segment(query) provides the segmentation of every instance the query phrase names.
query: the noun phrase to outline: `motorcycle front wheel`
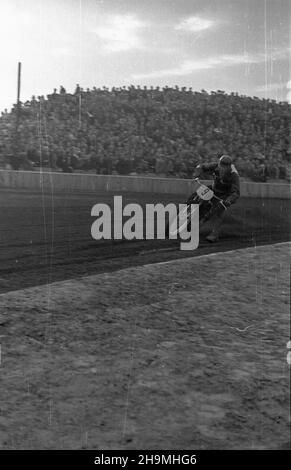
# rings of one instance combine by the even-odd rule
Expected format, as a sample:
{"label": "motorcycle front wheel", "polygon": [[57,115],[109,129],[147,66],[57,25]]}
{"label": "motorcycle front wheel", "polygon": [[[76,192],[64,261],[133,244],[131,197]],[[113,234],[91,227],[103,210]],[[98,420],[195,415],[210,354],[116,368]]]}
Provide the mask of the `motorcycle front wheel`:
{"label": "motorcycle front wheel", "polygon": [[[184,208],[178,212],[176,217],[167,223],[165,231],[166,238],[176,238],[180,234],[187,228],[189,228],[194,212],[198,210],[197,204],[201,206],[201,201],[198,203],[198,200],[188,200]],[[191,206],[191,203],[196,205],[195,207]]]}

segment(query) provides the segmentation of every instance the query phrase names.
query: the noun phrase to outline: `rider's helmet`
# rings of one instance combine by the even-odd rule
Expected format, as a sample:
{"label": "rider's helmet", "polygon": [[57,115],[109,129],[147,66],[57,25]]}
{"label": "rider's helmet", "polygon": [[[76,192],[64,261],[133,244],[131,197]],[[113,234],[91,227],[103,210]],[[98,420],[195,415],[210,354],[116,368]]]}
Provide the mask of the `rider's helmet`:
{"label": "rider's helmet", "polygon": [[223,154],[220,158],[219,161],[219,165],[221,165],[227,167],[231,167],[232,163],[232,158],[228,155]]}

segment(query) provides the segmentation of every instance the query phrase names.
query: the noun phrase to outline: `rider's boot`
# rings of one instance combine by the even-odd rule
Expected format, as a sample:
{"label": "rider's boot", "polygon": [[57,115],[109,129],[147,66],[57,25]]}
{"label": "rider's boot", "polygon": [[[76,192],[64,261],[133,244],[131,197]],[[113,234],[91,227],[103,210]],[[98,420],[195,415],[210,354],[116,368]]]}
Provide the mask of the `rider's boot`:
{"label": "rider's boot", "polygon": [[223,217],[222,219],[223,213],[220,212],[219,211],[213,221],[212,230],[210,234],[206,237],[206,240],[213,243],[217,242],[219,240],[219,236],[220,228],[223,222]]}
{"label": "rider's boot", "polygon": [[207,240],[210,242],[214,243],[218,241],[219,239],[219,234],[217,230],[212,230],[212,232],[206,237],[206,241]]}

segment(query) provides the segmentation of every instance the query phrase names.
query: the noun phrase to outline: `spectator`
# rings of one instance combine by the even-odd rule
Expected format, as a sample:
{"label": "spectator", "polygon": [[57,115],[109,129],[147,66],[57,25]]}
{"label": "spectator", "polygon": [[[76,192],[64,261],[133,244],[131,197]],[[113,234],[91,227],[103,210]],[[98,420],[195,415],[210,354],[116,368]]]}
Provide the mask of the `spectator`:
{"label": "spectator", "polygon": [[[286,103],[241,96],[236,93],[227,94],[220,90],[208,93],[204,90],[197,92],[190,89],[176,87],[149,87],[95,88],[85,91],[77,84],[74,94],[69,94],[62,85],[58,94],[56,89],[46,97],[33,98],[22,106],[19,130],[19,155],[10,157],[14,162],[14,167],[20,167],[25,158],[32,161],[36,166],[43,165],[62,168],[92,170],[109,174],[115,171],[121,174],[155,172],[161,175],[191,177],[195,166],[202,161],[211,161],[218,152],[231,154],[242,176],[264,182],[268,178],[288,178],[291,149],[289,137],[290,105]],[[0,156],[2,160],[12,153],[15,128],[15,106],[11,112],[3,111],[0,120]]]}

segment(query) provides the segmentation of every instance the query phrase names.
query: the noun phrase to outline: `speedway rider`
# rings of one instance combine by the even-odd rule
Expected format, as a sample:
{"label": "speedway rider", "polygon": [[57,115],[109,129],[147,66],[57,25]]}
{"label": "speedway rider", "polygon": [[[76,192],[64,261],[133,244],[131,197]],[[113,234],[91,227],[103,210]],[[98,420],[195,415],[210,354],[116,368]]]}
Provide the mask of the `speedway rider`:
{"label": "speedway rider", "polygon": [[223,221],[223,215],[226,209],[236,202],[240,195],[240,183],[239,176],[230,156],[225,154],[220,157],[218,162],[201,164],[196,167],[195,176],[199,177],[201,173],[211,173],[213,177],[213,183],[211,187],[215,195],[223,201],[217,204],[214,217],[211,219],[213,224],[212,232],[205,238],[210,242],[216,242],[219,237],[219,231]]}

